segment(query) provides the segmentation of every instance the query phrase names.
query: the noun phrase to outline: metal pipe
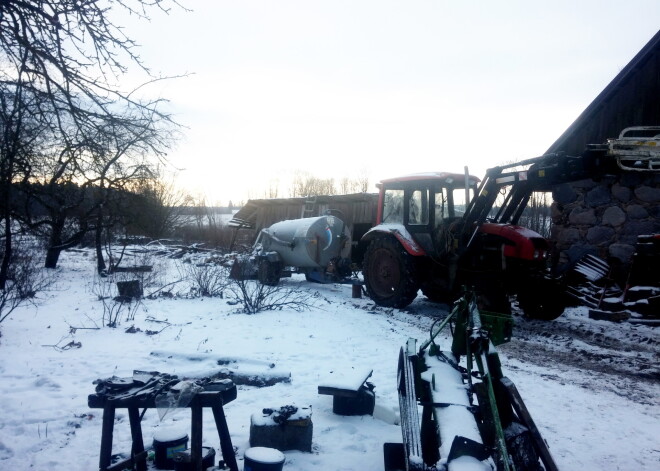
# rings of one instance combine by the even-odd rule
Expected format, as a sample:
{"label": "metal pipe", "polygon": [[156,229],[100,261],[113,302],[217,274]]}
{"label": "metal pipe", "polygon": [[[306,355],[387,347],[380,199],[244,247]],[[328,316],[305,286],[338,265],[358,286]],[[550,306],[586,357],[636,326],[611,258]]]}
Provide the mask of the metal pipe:
{"label": "metal pipe", "polygon": [[465,212],[467,212],[467,210],[470,198],[469,197],[469,177],[468,166],[464,166],[465,180]]}

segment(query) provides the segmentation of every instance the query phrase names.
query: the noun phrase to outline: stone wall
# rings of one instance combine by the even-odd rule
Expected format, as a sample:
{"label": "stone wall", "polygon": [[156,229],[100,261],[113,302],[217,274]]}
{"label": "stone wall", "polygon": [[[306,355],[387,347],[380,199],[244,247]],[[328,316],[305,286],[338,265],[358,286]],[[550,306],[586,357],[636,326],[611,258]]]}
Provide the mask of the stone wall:
{"label": "stone wall", "polygon": [[599,181],[587,180],[557,186],[553,192],[552,218],[553,224],[551,238],[555,246],[553,263],[558,267],[563,267],[589,253],[609,261],[615,270],[614,277],[625,275],[635,251],[635,245],[638,235],[660,233],[660,175],[637,172],[629,172],[617,177],[606,177]]}

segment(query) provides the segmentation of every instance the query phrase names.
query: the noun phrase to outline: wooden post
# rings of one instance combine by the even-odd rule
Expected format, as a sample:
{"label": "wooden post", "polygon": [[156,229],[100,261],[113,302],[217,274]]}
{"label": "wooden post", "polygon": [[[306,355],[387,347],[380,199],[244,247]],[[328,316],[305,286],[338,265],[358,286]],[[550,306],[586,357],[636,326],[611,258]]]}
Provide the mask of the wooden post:
{"label": "wooden post", "polygon": [[199,397],[195,397],[191,406],[191,455],[192,469],[195,471],[202,471],[202,436],[203,414],[203,410],[198,398]]}
{"label": "wooden post", "polygon": [[[128,408],[129,419],[132,439],[132,456],[136,457],[144,451],[144,446],[140,422],[140,417],[138,407],[132,406]],[[137,471],[147,471],[146,454],[140,459],[135,461],[137,461],[136,465]]]}
{"label": "wooden post", "polygon": [[217,429],[219,434],[221,451],[223,456],[223,459],[231,471],[238,471],[238,467],[227,423],[222,405],[213,405],[212,409]]}
{"label": "wooden post", "polygon": [[110,467],[112,453],[113,433],[115,414],[115,408],[111,405],[106,405],[103,412],[101,446],[100,452],[99,469],[104,471],[109,465]]}

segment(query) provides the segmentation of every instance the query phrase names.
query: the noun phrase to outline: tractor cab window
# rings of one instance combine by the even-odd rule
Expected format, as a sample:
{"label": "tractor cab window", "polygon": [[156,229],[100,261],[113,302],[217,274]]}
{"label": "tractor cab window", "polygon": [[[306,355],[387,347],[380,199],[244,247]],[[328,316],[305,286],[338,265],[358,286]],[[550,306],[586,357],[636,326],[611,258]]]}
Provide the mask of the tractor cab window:
{"label": "tractor cab window", "polygon": [[428,190],[416,190],[412,191],[408,200],[408,223],[412,225],[427,225],[429,217],[428,204]]}
{"label": "tractor cab window", "polygon": [[438,225],[442,222],[445,217],[448,217],[449,210],[448,209],[448,202],[447,198],[446,189],[442,188],[437,188],[435,195],[435,224]]}
{"label": "tractor cab window", "polygon": [[455,188],[451,190],[454,210],[454,216],[459,217],[463,217],[465,213],[467,208],[467,204],[473,199],[476,191],[475,187],[469,187],[468,199],[466,203],[466,192],[464,187],[459,188]]}
{"label": "tractor cab window", "polygon": [[[439,187],[435,189],[435,226],[441,224],[445,219],[450,218],[461,217],[465,214],[466,206],[466,195],[464,187]],[[475,187],[469,188],[469,198],[472,199],[475,193]]]}
{"label": "tractor cab window", "polygon": [[403,224],[404,194],[404,190],[389,189],[385,191],[384,198],[383,212],[382,223],[394,223]]}

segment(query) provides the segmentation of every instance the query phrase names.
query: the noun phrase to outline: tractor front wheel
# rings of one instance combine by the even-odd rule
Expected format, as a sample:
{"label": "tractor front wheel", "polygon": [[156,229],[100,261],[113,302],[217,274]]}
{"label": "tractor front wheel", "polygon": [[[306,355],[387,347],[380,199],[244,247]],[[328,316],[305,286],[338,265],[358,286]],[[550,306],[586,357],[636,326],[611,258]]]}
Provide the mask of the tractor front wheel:
{"label": "tractor front wheel", "polygon": [[376,304],[386,307],[405,308],[416,298],[420,285],[414,259],[394,238],[377,238],[371,242],[366,251],[363,263],[363,274],[367,293]]}

